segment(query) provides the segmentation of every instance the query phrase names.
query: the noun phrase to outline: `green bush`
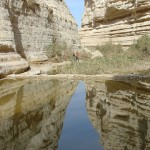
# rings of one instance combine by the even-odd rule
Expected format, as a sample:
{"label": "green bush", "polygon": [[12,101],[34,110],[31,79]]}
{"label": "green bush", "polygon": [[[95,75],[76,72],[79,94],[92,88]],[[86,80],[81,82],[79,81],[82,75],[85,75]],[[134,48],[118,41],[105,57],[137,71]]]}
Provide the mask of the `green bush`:
{"label": "green bush", "polygon": [[112,42],[110,41],[105,44],[100,46],[101,45],[97,45],[96,48],[98,50],[105,56],[107,56],[111,57],[112,56],[123,52],[122,46],[119,44],[115,45],[117,44],[112,44]]}
{"label": "green bush", "polygon": [[46,52],[48,57],[50,61],[59,62],[66,60],[70,60],[72,56],[72,52],[71,48],[67,47],[67,44],[65,43],[60,44],[55,42],[53,43],[52,44],[47,46],[46,48]]}
{"label": "green bush", "polygon": [[149,54],[150,54],[150,37],[148,35],[144,35],[140,37],[137,41],[138,42],[134,42],[129,48],[129,50],[136,51],[141,54],[143,53],[146,54],[144,53]]}
{"label": "green bush", "polygon": [[51,58],[58,56],[61,56],[62,54],[61,55],[62,51],[63,49],[64,51],[64,46],[56,43],[54,43],[52,44],[47,46],[46,50],[47,54],[48,57]]}
{"label": "green bush", "polygon": [[81,51],[80,52],[80,57],[79,55],[80,58],[78,59],[86,60],[90,59],[92,55],[90,55],[92,54],[84,50],[83,50]]}

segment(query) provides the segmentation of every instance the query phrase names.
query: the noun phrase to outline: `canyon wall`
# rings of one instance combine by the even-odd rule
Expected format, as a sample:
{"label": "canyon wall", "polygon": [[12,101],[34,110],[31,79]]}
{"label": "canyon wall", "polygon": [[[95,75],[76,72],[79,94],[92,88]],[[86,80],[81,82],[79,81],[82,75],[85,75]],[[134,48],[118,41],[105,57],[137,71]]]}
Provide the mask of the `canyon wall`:
{"label": "canyon wall", "polygon": [[[74,20],[68,8],[63,0],[2,0],[0,3],[0,19],[1,23],[0,28],[1,33],[0,34],[0,74],[4,74],[15,73],[19,70],[20,72],[23,71],[29,67],[28,62],[32,62],[45,61],[49,59],[46,55],[46,47],[54,42],[58,43],[65,44],[73,49],[77,49],[80,45],[80,38],[79,38],[77,25]],[[18,67],[14,68],[18,65]]]}
{"label": "canyon wall", "polygon": [[86,81],[87,88],[86,105],[88,114],[91,121],[94,127],[100,135],[100,142],[105,150],[149,150],[150,148],[150,90],[150,86],[149,82],[143,82],[113,81],[107,81],[104,83],[100,81]]}
{"label": "canyon wall", "polygon": [[82,27],[80,31],[81,41],[82,45],[85,46],[93,47],[93,46],[105,44],[106,42],[111,41],[115,44],[121,44],[125,48],[132,44],[135,40],[139,38],[141,35],[146,34],[150,35],[150,1],[148,0],[94,0],[85,0],[85,6],[84,15],[82,21]]}
{"label": "canyon wall", "polygon": [[0,150],[8,149],[11,150],[35,150],[39,149],[48,150],[46,149],[53,150],[57,150],[58,146],[58,141],[62,130],[65,113],[68,104],[75,89],[77,82],[68,81],[48,80],[38,80],[6,80],[0,81],[0,141]]}
{"label": "canyon wall", "polygon": [[29,67],[28,62],[19,55],[16,51],[16,47],[13,29],[12,24],[10,20],[10,15],[8,9],[6,9],[6,1],[2,0],[1,2],[0,0],[0,78],[7,74],[14,73],[14,72],[17,73],[24,71]]}

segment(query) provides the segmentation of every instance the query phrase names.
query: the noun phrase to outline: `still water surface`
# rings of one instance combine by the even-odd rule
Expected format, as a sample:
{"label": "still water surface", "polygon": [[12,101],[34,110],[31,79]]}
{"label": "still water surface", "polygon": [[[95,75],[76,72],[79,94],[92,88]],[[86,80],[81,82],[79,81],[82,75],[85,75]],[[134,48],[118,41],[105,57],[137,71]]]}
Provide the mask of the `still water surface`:
{"label": "still water surface", "polygon": [[91,149],[98,150],[102,150],[102,149],[99,142],[99,137],[97,133],[93,128],[91,123],[88,117],[86,109],[86,102],[85,104],[86,97],[86,93],[85,84],[82,82],[81,81],[78,85],[76,90],[74,94],[71,99],[71,101],[67,109],[64,121],[64,125],[62,131],[61,138],[60,136],[58,148],[60,150],[93,150]]}
{"label": "still water surface", "polygon": [[71,80],[40,80],[36,79],[34,80],[6,80],[0,81],[0,150],[58,150],[103,150],[150,150],[150,81],[108,81],[102,82],[98,80],[73,81]]}

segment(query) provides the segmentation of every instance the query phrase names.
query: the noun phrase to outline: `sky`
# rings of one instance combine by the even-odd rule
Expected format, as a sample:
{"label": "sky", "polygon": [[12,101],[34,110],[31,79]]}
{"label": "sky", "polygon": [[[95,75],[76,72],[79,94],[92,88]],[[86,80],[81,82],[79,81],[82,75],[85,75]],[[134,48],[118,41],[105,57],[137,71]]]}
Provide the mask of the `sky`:
{"label": "sky", "polygon": [[65,0],[66,3],[70,10],[70,11],[74,17],[80,29],[81,24],[81,20],[83,15],[84,9],[84,0]]}

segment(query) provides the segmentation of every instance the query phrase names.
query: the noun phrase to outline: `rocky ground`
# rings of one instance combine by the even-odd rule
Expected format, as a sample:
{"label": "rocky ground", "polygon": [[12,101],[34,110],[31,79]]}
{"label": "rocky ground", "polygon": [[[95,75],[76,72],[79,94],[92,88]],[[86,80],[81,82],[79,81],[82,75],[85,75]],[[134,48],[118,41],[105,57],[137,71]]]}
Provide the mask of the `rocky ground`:
{"label": "rocky ground", "polygon": [[48,74],[48,72],[54,70],[59,66],[66,65],[64,64],[68,64],[71,62],[64,62],[60,63],[47,63],[47,64],[43,66],[42,63],[40,66],[36,67],[36,64],[31,67],[33,68],[29,71],[21,74],[12,74],[7,76],[6,79],[22,79],[29,78],[48,79],[46,78],[55,79],[66,79],[64,78],[71,79],[98,79],[103,81],[106,80],[150,80],[150,64],[142,64],[141,66],[137,66],[137,68],[135,68],[139,70],[139,73],[130,74],[126,73],[118,74],[110,74],[112,73],[95,75],[75,74]]}
{"label": "rocky ground", "polygon": [[[61,63],[46,62],[40,63],[30,64],[30,70],[23,73],[17,74],[11,74],[6,77],[8,79],[17,79],[22,78],[20,79],[29,78],[51,78],[60,78],[79,79],[89,79],[87,78],[94,79],[109,80],[114,79],[119,80],[130,79],[128,80],[133,79],[137,80],[150,79],[150,62],[145,62],[141,64],[140,63],[135,65],[133,71],[133,67],[128,70],[123,70],[121,74],[119,73],[117,74],[116,72],[115,74],[108,71],[108,73],[106,74],[91,75],[79,74],[65,74],[57,73],[57,68],[72,63],[69,61],[59,62]],[[95,58],[96,57],[102,57],[103,55],[98,51],[90,51],[87,49],[85,49],[86,52],[91,54],[91,59]],[[83,61],[84,60],[79,60],[79,63],[82,63]],[[128,72],[133,72],[129,74]]]}

